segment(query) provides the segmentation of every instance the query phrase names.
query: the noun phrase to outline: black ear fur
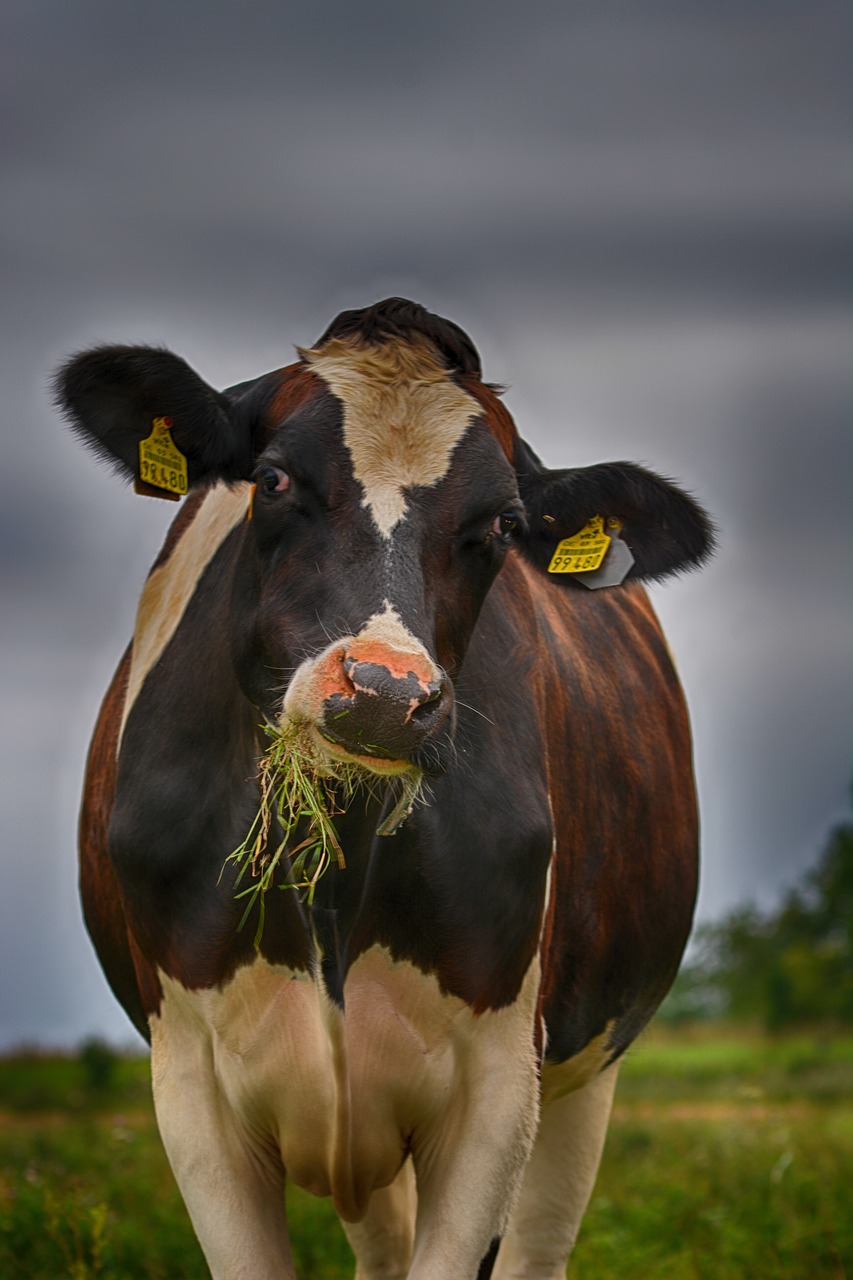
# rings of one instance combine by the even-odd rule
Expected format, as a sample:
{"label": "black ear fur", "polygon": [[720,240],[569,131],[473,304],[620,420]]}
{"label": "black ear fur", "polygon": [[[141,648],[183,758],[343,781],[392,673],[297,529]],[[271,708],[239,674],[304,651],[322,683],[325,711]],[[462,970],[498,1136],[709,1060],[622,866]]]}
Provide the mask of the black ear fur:
{"label": "black ear fur", "polygon": [[[658,579],[699,566],[714,550],[714,529],[708,516],[692,497],[671,482],[638,465],[626,462],[606,463],[579,469],[547,470],[523,440],[518,440],[515,459],[520,491],[528,513],[529,533],[521,542],[521,550],[541,571],[546,572],[558,542],[580,531],[595,515],[618,518],[622,524],[621,536],[633,553],[635,562],[627,579]],[[552,579],[561,585],[571,585],[573,575],[555,574]]]}
{"label": "black ear fur", "polygon": [[80,353],[61,367],[53,383],[56,402],[76,433],[101,457],[113,463],[123,475],[132,477],[138,474],[138,444],[150,434],[155,417],[171,418],[173,442],[187,458],[189,484],[211,477],[234,480],[248,477],[252,464],[252,440],[248,422],[241,422],[228,398],[205,383],[184,360],[163,348],[140,346],[101,346]]}

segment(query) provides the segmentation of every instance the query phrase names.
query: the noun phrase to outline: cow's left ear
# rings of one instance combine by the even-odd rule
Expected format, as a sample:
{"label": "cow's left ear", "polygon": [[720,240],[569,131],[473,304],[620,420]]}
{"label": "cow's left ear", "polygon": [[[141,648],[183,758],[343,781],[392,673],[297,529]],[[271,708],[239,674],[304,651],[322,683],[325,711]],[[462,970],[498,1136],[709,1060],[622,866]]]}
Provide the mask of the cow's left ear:
{"label": "cow's left ear", "polygon": [[151,436],[155,422],[166,423],[174,446],[185,457],[189,484],[208,478],[236,480],[250,475],[253,453],[250,425],[226,396],[210,387],[184,360],[165,349],[142,346],[101,346],[78,354],[60,369],[54,381],[55,399],[73,428],[96,453],[114,463],[124,476],[140,479],[140,442]]}
{"label": "cow's left ear", "polygon": [[[714,530],[710,518],[694,499],[671,482],[638,465],[626,462],[606,463],[578,469],[548,470],[522,439],[517,440],[515,458],[520,492],[528,514],[528,533],[520,541],[521,551],[543,572],[548,572],[562,539],[570,539],[601,517],[605,532],[609,522],[617,522],[618,537],[629,547],[634,561],[623,579],[659,579],[700,565],[714,550]],[[584,575],[551,571],[552,580],[563,585]]]}

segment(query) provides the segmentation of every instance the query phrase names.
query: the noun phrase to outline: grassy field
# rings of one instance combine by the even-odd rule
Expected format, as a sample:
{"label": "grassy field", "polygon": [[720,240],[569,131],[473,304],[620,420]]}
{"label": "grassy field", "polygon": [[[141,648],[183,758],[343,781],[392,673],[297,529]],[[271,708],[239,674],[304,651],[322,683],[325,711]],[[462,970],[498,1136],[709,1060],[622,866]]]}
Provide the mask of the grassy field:
{"label": "grassy field", "polygon": [[[568,1275],[571,1280],[738,1280],[853,1279],[853,1036],[828,1038],[804,1034],[771,1040],[756,1033],[706,1028],[675,1031],[654,1028],[632,1052],[623,1069],[601,1174]],[[102,1060],[92,1051],[82,1059],[26,1054],[0,1060],[0,1276],[5,1280],[144,1280],[203,1280],[208,1275],[155,1132],[144,1059]],[[303,1280],[334,1280],[353,1274],[352,1257],[328,1204],[297,1192],[288,1199],[294,1247]]]}

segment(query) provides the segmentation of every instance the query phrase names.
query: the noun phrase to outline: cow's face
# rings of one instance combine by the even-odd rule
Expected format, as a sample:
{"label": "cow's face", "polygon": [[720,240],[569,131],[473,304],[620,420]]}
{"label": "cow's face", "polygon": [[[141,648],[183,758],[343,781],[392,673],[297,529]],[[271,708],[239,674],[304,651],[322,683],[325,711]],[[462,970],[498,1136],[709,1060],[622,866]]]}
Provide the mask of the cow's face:
{"label": "cow's face", "polygon": [[[392,299],[361,312],[344,313],[298,364],[221,394],[210,389],[177,356],[147,348],[108,347],[85,353],[69,363],[57,378],[58,399],[74,425],[98,450],[137,474],[140,442],[157,417],[169,416],[173,443],[186,455],[190,484],[218,479],[250,481],[255,487],[252,507],[242,530],[231,590],[232,645],[238,681],[267,717],[302,724],[323,759],[355,763],[378,774],[444,767],[454,721],[453,684],[487,593],[513,546],[538,571],[546,574],[558,540],[575,534],[595,515],[616,519],[635,559],[629,577],[660,577],[699,562],[712,545],[708,521],[696,504],[672,485],[631,464],[610,464],[578,470],[548,471],[525,445],[495,394],[481,382],[478,354],[457,327],[404,300]],[[569,576],[552,575],[554,589],[586,590]]]}
{"label": "cow's face", "polygon": [[372,347],[335,339],[318,350],[304,353],[304,364],[286,377],[268,409],[270,438],[255,462],[253,511],[241,557],[235,608],[253,623],[236,627],[242,638],[241,674],[251,694],[270,705],[273,689],[284,690],[283,713],[290,720],[308,725],[318,749],[334,759],[357,760],[376,772],[399,771],[413,763],[429,769],[441,766],[453,724],[453,682],[485,596],[525,518],[515,472],[478,400],[455,381],[428,343],[401,341]]}

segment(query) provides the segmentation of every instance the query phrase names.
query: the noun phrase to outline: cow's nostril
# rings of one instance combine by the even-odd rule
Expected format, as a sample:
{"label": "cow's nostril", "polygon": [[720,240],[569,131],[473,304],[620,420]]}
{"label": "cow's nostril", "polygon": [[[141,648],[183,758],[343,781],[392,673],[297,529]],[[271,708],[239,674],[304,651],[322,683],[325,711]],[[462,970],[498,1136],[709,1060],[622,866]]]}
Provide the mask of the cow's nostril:
{"label": "cow's nostril", "polygon": [[352,677],[352,672],[355,665],[354,660],[347,658],[343,658],[341,662],[341,690],[346,696],[351,697],[356,693],[356,686]]}
{"label": "cow's nostril", "polygon": [[409,719],[413,720],[429,718],[437,709],[437,704],[442,700],[442,688],[438,685],[430,685],[428,694],[421,700],[419,704],[413,708],[410,714]]}

